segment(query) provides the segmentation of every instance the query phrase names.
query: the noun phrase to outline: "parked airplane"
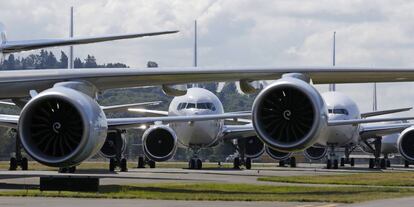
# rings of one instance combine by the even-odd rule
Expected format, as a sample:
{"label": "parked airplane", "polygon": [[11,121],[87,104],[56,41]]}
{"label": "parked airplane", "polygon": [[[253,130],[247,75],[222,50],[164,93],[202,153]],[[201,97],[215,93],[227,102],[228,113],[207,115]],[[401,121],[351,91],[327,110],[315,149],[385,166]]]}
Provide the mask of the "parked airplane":
{"label": "parked airplane", "polygon": [[[327,145],[325,136],[331,129],[341,125],[350,126],[366,123],[414,119],[414,117],[361,119],[356,116],[335,116],[335,119],[328,119],[328,107],[321,95],[311,84],[342,83],[353,83],[395,81],[414,81],[414,68],[360,68],[336,67],[208,67],[168,68],[123,68],[107,70],[99,69],[47,70],[0,71],[0,99],[23,100],[28,97],[32,97],[24,106],[19,116],[0,115],[0,125],[16,128],[20,140],[25,150],[33,159],[48,166],[61,167],[73,167],[97,153],[106,140],[108,129],[124,129],[141,125],[149,122],[149,118],[107,118],[96,101],[96,93],[108,89],[155,85],[162,85],[165,92],[177,91],[186,92],[182,87],[178,88],[174,85],[186,83],[205,82],[239,81],[240,87],[244,92],[256,91],[254,80],[277,80],[262,90],[254,101],[251,114],[226,114],[183,117],[179,116],[165,117],[151,122],[161,121],[165,123],[178,122],[195,122],[216,119],[241,118],[251,115],[253,127],[260,140],[273,149],[287,152],[305,149],[315,144]],[[401,130],[401,126],[387,126],[369,130],[373,135],[384,131]],[[409,138],[413,135],[414,130],[409,130],[402,134]],[[33,48],[21,42],[19,45],[26,49]],[[46,47],[53,44],[41,44]],[[3,52],[8,47],[2,46]],[[404,146],[408,142],[401,142]]]}

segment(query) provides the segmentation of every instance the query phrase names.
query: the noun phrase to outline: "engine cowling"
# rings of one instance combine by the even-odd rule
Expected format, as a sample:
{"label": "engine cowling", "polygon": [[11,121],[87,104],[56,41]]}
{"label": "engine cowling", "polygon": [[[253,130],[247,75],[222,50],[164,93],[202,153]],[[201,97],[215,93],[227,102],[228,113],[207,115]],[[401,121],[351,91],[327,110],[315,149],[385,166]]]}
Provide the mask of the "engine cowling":
{"label": "engine cowling", "polygon": [[54,87],[39,94],[30,100],[22,110],[19,121],[18,132],[23,147],[30,156],[37,161],[45,165],[55,167],[68,167],[77,165],[97,153],[104,143],[107,132],[107,123],[105,115],[98,104],[89,96],[76,90],[64,87]]}
{"label": "engine cowling", "polygon": [[314,160],[318,160],[322,159],[326,156],[327,152],[327,148],[325,147],[317,147],[314,146],[310,147],[305,150],[304,151],[304,155],[307,159]]}
{"label": "engine cowling", "polygon": [[409,127],[402,132],[398,138],[397,143],[399,153],[403,156],[403,158],[409,161],[414,161],[414,127]]}
{"label": "engine cowling", "polygon": [[143,149],[146,156],[150,159],[157,162],[164,161],[171,159],[174,155],[177,148],[177,136],[173,129],[167,126],[163,125],[155,125],[157,126],[152,126],[144,132],[142,141],[143,145]]}
{"label": "engine cowling", "polygon": [[253,137],[243,138],[245,139],[243,143],[245,144],[245,156],[249,158],[257,158],[261,156],[264,153],[265,149],[264,143],[256,136],[251,136]]}
{"label": "engine cowling", "polygon": [[264,148],[266,149],[266,153],[272,158],[276,160],[285,160],[291,157],[293,153],[291,152],[284,152],[273,149],[267,146]]}
{"label": "engine cowling", "polygon": [[275,150],[289,152],[302,150],[313,145],[322,135],[326,129],[327,123],[327,110],[326,105],[318,91],[312,86],[306,82],[296,78],[288,77],[284,77],[270,85],[260,92],[254,102],[252,112],[252,117],[253,125],[259,138],[267,145]]}
{"label": "engine cowling", "polygon": [[106,158],[113,158],[117,157],[117,154],[122,155],[124,152],[126,148],[126,140],[121,130],[109,130],[107,134],[107,136],[105,142],[99,152],[100,155]]}

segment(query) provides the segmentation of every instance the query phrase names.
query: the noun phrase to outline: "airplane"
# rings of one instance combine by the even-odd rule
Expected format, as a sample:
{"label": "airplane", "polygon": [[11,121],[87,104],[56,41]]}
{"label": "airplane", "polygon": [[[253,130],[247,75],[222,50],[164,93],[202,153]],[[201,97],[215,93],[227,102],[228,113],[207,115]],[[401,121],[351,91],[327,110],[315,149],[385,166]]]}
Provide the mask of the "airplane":
{"label": "airplane", "polygon": [[[176,122],[196,122],[214,119],[243,118],[251,116],[253,128],[259,139],[271,148],[284,152],[303,150],[316,144],[327,144],[325,136],[333,126],[350,126],[367,123],[414,119],[414,117],[408,117],[365,119],[337,116],[335,120],[328,119],[328,108],[321,95],[311,84],[384,82],[414,81],[414,68],[379,67],[375,68],[350,67],[186,67],[148,68],[84,69],[58,70],[52,69],[9,71],[0,71],[0,99],[24,100],[29,97],[29,101],[25,103],[20,115],[0,115],[0,125],[15,128],[22,146],[33,159],[47,166],[66,168],[72,168],[97,153],[104,143],[109,129],[126,129],[136,127],[148,122],[148,117],[130,118],[107,118],[96,101],[97,93],[109,89],[161,85],[165,93],[176,92],[186,93],[186,89],[178,85],[188,83],[238,81],[242,91],[246,93],[257,91],[254,82],[264,80],[277,80],[260,91],[253,104],[251,113],[246,114],[214,115],[179,117],[165,117],[159,121],[167,123]],[[370,133],[400,129],[402,126],[389,126],[371,129]],[[410,130],[405,133],[409,138],[412,134]],[[298,130],[292,133],[292,128]],[[40,44],[46,46],[51,44]]]}

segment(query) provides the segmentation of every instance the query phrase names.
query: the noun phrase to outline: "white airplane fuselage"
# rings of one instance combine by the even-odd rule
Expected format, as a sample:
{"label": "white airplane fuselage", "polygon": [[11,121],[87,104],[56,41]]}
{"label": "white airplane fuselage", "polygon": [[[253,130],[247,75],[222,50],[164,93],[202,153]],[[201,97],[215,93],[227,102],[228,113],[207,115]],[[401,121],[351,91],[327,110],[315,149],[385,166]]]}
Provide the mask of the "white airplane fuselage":
{"label": "white airplane fuselage", "polygon": [[[203,88],[191,88],[187,90],[186,95],[176,97],[171,101],[168,112],[169,116],[192,116],[197,115],[220,114],[224,113],[223,106],[221,102],[215,94]],[[224,120],[210,120],[206,121],[186,122],[179,122],[168,124],[176,133],[180,144],[187,147],[208,147],[214,145],[218,142],[224,126]]]}
{"label": "white airplane fuselage", "polygon": [[[334,91],[335,92],[327,92],[321,94],[327,106],[328,110],[328,120],[341,120],[356,119],[360,119],[361,116],[358,107],[354,101],[343,93]],[[328,133],[321,137],[325,137],[317,142],[323,146],[331,145],[339,147],[349,145],[354,145],[358,144],[359,138],[359,125],[344,125],[340,126],[328,126]]]}

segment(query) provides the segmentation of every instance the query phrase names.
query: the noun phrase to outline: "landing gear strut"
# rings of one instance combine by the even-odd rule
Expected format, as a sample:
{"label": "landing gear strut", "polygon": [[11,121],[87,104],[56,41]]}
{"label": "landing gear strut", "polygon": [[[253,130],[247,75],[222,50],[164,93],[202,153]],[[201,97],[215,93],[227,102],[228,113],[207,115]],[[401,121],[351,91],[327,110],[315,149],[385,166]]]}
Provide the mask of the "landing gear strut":
{"label": "landing gear strut", "polygon": [[191,148],[191,149],[193,153],[192,158],[189,160],[188,165],[188,169],[202,169],[202,161],[198,156],[200,149],[199,147],[193,147],[195,148]]}
{"label": "landing gear strut", "polygon": [[279,167],[285,167],[287,162],[288,164],[289,162],[289,166],[293,168],[295,168],[297,166],[296,162],[296,158],[292,156],[293,157],[290,157],[284,160],[279,160]]}
{"label": "landing gear strut", "polygon": [[143,156],[139,156],[138,159],[138,163],[137,168],[145,168],[145,165],[147,165],[151,168],[155,168],[156,166],[156,162],[147,158],[148,157]]}
{"label": "landing gear strut", "polygon": [[251,169],[252,165],[252,161],[251,158],[247,157],[246,159],[245,154],[245,149],[246,143],[245,139],[238,139],[240,140],[235,140],[233,143],[233,145],[238,155],[238,157],[235,157],[233,161],[233,169],[240,169],[242,165],[243,166],[247,169]]}
{"label": "landing gear strut", "polygon": [[14,131],[16,139],[15,152],[15,157],[11,157],[10,159],[9,168],[10,171],[18,170],[17,169],[20,165],[20,168],[24,171],[28,170],[28,160],[27,158],[22,156],[22,148],[21,144],[20,139],[16,131]]}
{"label": "landing gear strut", "polygon": [[373,149],[374,153],[373,153],[375,158],[369,160],[369,168],[372,169],[376,167],[379,169],[385,169],[391,165],[387,155],[384,155],[384,158],[380,158],[381,154],[381,148],[382,142],[381,137],[376,137],[373,143],[374,147]]}
{"label": "landing gear strut", "polygon": [[329,169],[338,169],[338,158],[335,152],[335,147],[334,145],[330,145],[329,147],[329,151],[328,158],[326,162],[326,168]]}
{"label": "landing gear strut", "polygon": [[352,167],[354,167],[355,163],[355,159],[354,158],[350,158],[350,154],[352,153],[355,148],[356,147],[351,147],[351,149],[349,146],[345,147],[345,157],[340,159],[340,166],[342,167],[346,165],[344,164],[348,164]]}

